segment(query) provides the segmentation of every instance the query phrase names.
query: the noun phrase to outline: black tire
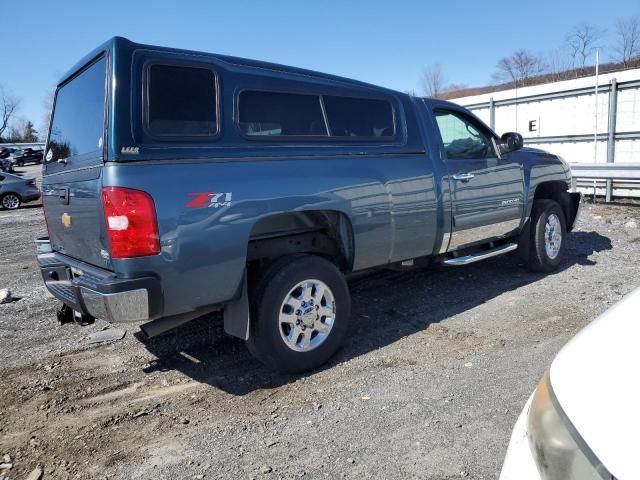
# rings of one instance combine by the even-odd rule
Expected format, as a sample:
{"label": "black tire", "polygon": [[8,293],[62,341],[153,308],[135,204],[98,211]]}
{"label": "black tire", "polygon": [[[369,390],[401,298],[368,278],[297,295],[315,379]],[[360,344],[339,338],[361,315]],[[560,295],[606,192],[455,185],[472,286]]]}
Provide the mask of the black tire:
{"label": "black tire", "polygon": [[[295,255],[281,258],[270,265],[262,272],[250,292],[251,312],[251,323],[250,334],[247,346],[252,355],[270,368],[289,373],[298,373],[315,369],[325,363],[340,347],[348,329],[351,308],[349,290],[343,275],[334,264],[323,258],[312,255]],[[290,309],[290,305],[282,305],[297,284],[308,280],[318,280],[326,285],[334,299],[335,311],[331,328],[324,339],[318,338],[318,346],[306,351],[296,351],[288,345],[283,336],[288,328],[286,324],[281,325],[280,312]],[[308,334],[312,340],[319,337],[314,327],[307,327],[302,324],[298,327],[310,330],[300,334],[302,340]],[[314,310],[309,310],[306,315],[316,315],[316,322],[327,322],[326,317],[319,318]],[[314,308],[318,308],[317,303],[324,301],[326,306],[326,297],[320,297],[320,302],[316,301]],[[292,318],[301,318],[293,312]],[[293,338],[293,329],[288,331]]]}
{"label": "black tire", "polygon": [[13,210],[19,208],[21,205],[21,199],[19,195],[11,192],[3,195],[0,199],[0,206],[7,210]]}
{"label": "black tire", "polygon": [[[566,246],[566,220],[562,207],[555,201],[542,199],[534,201],[532,212],[529,224],[522,234],[520,241],[524,261],[527,268],[532,271],[549,273],[557,269],[562,260]],[[545,236],[548,222],[556,225],[554,230],[560,234],[559,241],[548,236],[549,244]]]}

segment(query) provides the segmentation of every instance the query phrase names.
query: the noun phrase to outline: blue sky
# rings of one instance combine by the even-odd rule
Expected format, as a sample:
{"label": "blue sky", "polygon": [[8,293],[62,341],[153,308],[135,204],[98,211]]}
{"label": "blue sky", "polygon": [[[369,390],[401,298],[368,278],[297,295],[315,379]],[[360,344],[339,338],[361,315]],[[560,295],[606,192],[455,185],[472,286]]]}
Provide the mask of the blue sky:
{"label": "blue sky", "polygon": [[573,24],[585,22],[608,28],[611,38],[615,19],[640,13],[639,0],[618,0],[607,2],[568,0],[517,2],[503,0],[485,1],[444,0],[439,2],[390,0],[349,1],[322,0],[272,1],[111,0],[104,2],[81,0],[1,0],[0,11],[3,20],[0,35],[0,85],[22,99],[19,116],[29,118],[38,126],[43,122],[45,93],[53,88],[59,76],[90,50],[111,36],[120,35],[137,42],[214,52],[277,62],[350,77],[400,90],[419,90],[420,73],[425,67],[437,62],[443,65],[448,81],[477,87],[489,83],[498,59],[522,48],[543,54],[558,47]]}

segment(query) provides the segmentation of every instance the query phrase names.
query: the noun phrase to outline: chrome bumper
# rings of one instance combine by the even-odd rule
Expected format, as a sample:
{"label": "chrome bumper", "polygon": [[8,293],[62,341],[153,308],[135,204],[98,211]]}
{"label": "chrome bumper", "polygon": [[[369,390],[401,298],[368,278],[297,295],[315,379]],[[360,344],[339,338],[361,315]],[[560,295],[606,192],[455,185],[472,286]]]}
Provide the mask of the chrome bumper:
{"label": "chrome bumper", "polygon": [[152,320],[161,316],[162,297],[159,279],[152,277],[147,277],[128,279],[118,278],[114,272],[107,271],[52,251],[45,238],[36,241],[39,254],[37,260],[44,283],[51,294],[77,312],[114,323],[125,322],[140,322]]}
{"label": "chrome bumper", "polygon": [[96,318],[104,319],[110,322],[128,322],[145,321],[149,320],[149,303],[148,299],[149,295],[147,289],[139,289],[116,293],[107,294],[96,292],[84,287],[80,287],[80,292],[84,304],[90,315]]}

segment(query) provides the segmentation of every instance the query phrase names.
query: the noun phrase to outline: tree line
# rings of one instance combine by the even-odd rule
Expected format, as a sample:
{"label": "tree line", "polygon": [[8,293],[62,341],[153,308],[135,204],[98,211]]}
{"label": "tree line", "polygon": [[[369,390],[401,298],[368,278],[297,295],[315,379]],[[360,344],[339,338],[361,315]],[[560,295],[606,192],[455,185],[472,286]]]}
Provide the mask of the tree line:
{"label": "tree line", "polygon": [[32,121],[18,115],[20,108],[20,99],[0,85],[0,143],[27,143],[44,142],[46,139],[46,132],[48,128],[53,103],[54,91],[48,93],[43,104],[46,110],[41,126],[38,130]]}
{"label": "tree line", "polygon": [[609,61],[602,65],[604,71],[640,67],[640,16],[636,15],[617,20],[611,34],[607,30],[596,25],[584,23],[576,25],[567,33],[561,45],[549,54],[537,54],[525,49],[519,49],[510,55],[498,60],[492,79],[493,84],[483,88],[469,88],[465,85],[447,83],[444,67],[439,63],[434,64],[424,70],[420,79],[423,93],[427,96],[439,98],[450,98],[462,95],[472,95],[500,89],[517,88],[542,83],[566,80],[592,74],[594,69],[594,54],[598,48],[601,53],[601,59]]}

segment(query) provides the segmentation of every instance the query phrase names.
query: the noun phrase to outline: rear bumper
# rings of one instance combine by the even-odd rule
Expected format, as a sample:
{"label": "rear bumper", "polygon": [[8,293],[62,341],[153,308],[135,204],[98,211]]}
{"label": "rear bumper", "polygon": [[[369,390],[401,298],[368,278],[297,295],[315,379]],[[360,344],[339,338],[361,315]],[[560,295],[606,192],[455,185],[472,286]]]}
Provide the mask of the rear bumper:
{"label": "rear bumper", "polygon": [[[51,294],[76,311],[112,322],[136,322],[152,320],[161,316],[162,310],[162,298],[160,282],[156,277],[143,277],[128,279],[119,278],[113,273],[76,260],[55,252],[38,253],[37,260],[44,283]],[[40,239],[38,246],[40,252],[47,251]]]}

